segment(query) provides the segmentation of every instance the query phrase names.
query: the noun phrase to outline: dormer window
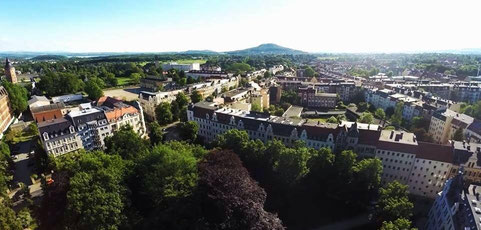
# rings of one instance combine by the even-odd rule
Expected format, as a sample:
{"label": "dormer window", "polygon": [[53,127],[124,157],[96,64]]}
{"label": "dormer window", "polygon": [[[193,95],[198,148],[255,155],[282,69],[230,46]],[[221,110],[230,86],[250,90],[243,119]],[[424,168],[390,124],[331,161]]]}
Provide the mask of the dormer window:
{"label": "dormer window", "polygon": [[70,133],[74,133],[75,131],[74,127],[72,126],[69,127]]}
{"label": "dormer window", "polygon": [[47,132],[44,132],[43,135],[43,137],[45,141],[50,139],[49,138],[49,137]]}

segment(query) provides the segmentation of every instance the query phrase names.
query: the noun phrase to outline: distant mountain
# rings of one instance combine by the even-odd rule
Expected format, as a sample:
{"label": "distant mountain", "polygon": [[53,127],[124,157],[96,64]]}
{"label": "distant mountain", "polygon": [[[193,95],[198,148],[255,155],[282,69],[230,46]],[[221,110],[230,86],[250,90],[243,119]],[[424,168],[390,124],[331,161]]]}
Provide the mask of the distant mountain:
{"label": "distant mountain", "polygon": [[284,54],[291,55],[303,54],[307,54],[307,52],[302,51],[284,47],[272,43],[268,43],[266,44],[262,44],[256,47],[240,50],[227,52],[228,54],[237,55],[256,55],[273,54],[280,55]]}
{"label": "distant mountain", "polygon": [[62,55],[41,55],[37,56],[34,57],[30,59],[32,60],[37,61],[42,61],[57,60],[55,61],[59,60],[63,60],[68,58],[67,57]]}
{"label": "distant mountain", "polygon": [[209,50],[188,50],[186,51],[185,51],[179,53],[186,54],[199,54],[212,55],[216,55],[221,53],[215,51]]}

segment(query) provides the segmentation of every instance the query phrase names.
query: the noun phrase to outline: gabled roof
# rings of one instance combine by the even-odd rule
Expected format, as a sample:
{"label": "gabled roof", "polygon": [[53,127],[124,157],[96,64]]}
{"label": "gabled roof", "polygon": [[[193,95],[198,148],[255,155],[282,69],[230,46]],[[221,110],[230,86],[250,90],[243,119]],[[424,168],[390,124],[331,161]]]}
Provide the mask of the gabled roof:
{"label": "gabled roof", "polygon": [[72,124],[72,122],[64,118],[59,118],[52,120],[38,123],[38,127],[40,135],[41,135],[46,132],[50,135],[54,135],[56,134],[60,135],[63,132],[65,134],[69,133],[69,128]]}

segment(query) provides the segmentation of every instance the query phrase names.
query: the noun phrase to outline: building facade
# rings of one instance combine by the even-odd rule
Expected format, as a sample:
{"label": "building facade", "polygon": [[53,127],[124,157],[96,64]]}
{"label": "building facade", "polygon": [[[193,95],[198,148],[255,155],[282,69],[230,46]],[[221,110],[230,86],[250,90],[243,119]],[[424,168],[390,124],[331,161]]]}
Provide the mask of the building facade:
{"label": "building facade", "polygon": [[49,155],[58,156],[62,155],[66,153],[73,152],[83,149],[82,139],[71,121],[62,117],[60,118],[37,123],[39,131],[40,139],[44,149]]}
{"label": "building facade", "polygon": [[383,167],[381,178],[383,183],[387,183],[396,180],[409,186],[409,191],[415,195],[435,199],[448,179],[453,176],[453,172],[462,166],[466,169],[467,177],[474,181],[481,181],[481,169],[478,165],[477,158],[481,145],[478,147],[473,144],[468,148],[465,142],[464,148],[459,146],[464,142],[454,142],[448,145],[418,142],[414,134],[402,131],[382,130],[378,125],[363,124],[352,122],[343,122],[339,124],[332,124],[316,122],[310,122],[300,119],[272,116],[261,113],[224,107],[213,102],[199,102],[188,107],[187,115],[189,121],[194,121],[199,124],[199,136],[207,142],[211,142],[219,135],[230,129],[236,129],[245,130],[252,139],[258,139],[265,142],[274,139],[280,140],[288,146],[299,139],[309,147],[317,149],[325,147],[334,150],[352,149],[361,157],[375,157],[381,160]]}
{"label": "building facade", "polygon": [[300,102],[303,106],[313,108],[335,108],[337,104],[337,94],[329,93],[318,93],[316,89],[315,88],[311,86],[312,87],[301,88],[298,90],[298,94],[300,98]]}
{"label": "building facade", "polygon": [[3,137],[3,134],[9,126],[14,120],[14,116],[10,106],[10,102],[7,91],[6,90],[3,86],[0,86],[0,138]]}

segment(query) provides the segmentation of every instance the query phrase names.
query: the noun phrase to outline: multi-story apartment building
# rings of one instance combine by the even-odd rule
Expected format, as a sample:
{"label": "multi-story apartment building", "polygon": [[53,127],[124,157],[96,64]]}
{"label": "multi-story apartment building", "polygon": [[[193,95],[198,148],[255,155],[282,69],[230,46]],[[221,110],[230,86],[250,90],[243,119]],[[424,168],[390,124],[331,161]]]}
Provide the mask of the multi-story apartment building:
{"label": "multi-story apartment building", "polygon": [[451,176],[455,176],[457,172],[462,169],[464,173],[464,180],[469,183],[479,183],[481,180],[481,164],[480,160],[481,152],[481,143],[472,143],[465,142],[455,141],[451,142],[454,148],[454,165],[451,171]]}
{"label": "multi-story apartment building", "polygon": [[105,138],[113,135],[114,131],[125,125],[131,126],[135,132],[142,136],[146,136],[146,131],[145,124],[142,112],[142,108],[139,103],[134,106],[129,105],[119,100],[108,97],[103,97],[98,100],[96,106],[92,106],[89,102],[80,105],[78,110],[72,110],[66,116],[39,122],[38,125],[40,137],[44,148],[48,153],[56,156],[81,149],[92,150],[97,149],[101,149],[105,147]]}
{"label": "multi-story apartment building", "polygon": [[63,117],[55,119],[41,122],[37,124],[39,132],[41,142],[45,151],[50,155],[59,156],[69,152],[74,152],[84,148],[83,147],[82,140],[79,134],[76,130],[72,122]]}
{"label": "multi-story apartment building", "polygon": [[449,109],[444,109],[446,110],[441,110],[434,113],[431,120],[428,132],[433,138],[435,142],[443,144],[447,143],[453,136],[457,129],[461,129],[465,130],[475,119],[467,115],[458,113]]}
{"label": "multi-story apartment building", "polygon": [[428,219],[425,226],[425,230],[437,230],[441,229],[450,230],[464,230],[468,229],[473,230],[477,230],[481,229],[480,221],[481,219],[481,214],[475,210],[481,204],[478,195],[481,191],[476,185],[470,185],[465,183],[462,173],[458,172],[457,171],[455,176],[447,181],[444,187],[437,197],[430,210],[428,215]]}
{"label": "multi-story apartment building", "polygon": [[407,95],[397,93],[394,91],[386,89],[381,90],[373,89],[368,89],[365,93],[365,98],[366,102],[371,103],[374,107],[379,108],[386,110],[391,107],[391,108],[395,108],[398,103],[403,103],[402,118],[408,121],[412,119],[413,117],[422,115],[423,109],[423,104],[420,99],[415,98]]}
{"label": "multi-story apartment building", "polygon": [[122,127],[127,125],[131,127],[137,133],[141,136],[146,136],[147,134],[143,112],[142,108],[138,102],[134,102],[134,106],[127,104],[120,100],[110,97],[101,97],[97,102],[97,107],[104,111],[107,120],[111,127],[112,132],[116,131]]}
{"label": "multi-story apartment building", "polygon": [[177,90],[165,92],[157,92],[141,91],[139,95],[139,100],[140,104],[142,107],[147,119],[152,121],[156,120],[155,111],[156,107],[160,104],[164,102],[170,103],[170,102],[174,101],[178,93],[183,92],[185,91],[181,89]]}
{"label": "multi-story apartment building", "polygon": [[[410,192],[415,195],[434,199],[445,183],[452,175],[452,171],[463,165],[473,180],[481,181],[481,171],[478,172],[478,164],[472,163],[477,155],[472,152],[475,147],[459,147],[461,142],[455,142],[451,145],[443,145],[416,141],[416,136],[412,133],[388,130],[381,131],[380,127],[376,125],[362,124],[351,122],[343,122],[339,124],[330,124],[283,117],[270,116],[265,114],[223,107],[213,102],[201,102],[188,107],[188,120],[194,121],[199,124],[199,135],[207,142],[211,142],[219,135],[230,129],[238,129],[245,130],[252,139],[259,139],[263,141],[277,139],[290,146],[294,141],[301,140],[309,147],[317,149],[327,147],[335,150],[352,149],[361,157],[375,157],[381,160],[383,167],[382,179],[383,183],[397,180],[409,186]],[[471,153],[466,149],[471,148]]]}
{"label": "multi-story apartment building", "polygon": [[0,86],[0,138],[2,138],[4,133],[12,122],[14,121],[13,111],[12,111],[10,106],[10,102],[7,91],[6,90],[3,86]]}
{"label": "multi-story apartment building", "polygon": [[165,71],[172,69],[178,69],[176,70],[187,72],[193,70],[200,70],[200,65],[199,63],[185,64],[179,64],[175,62],[169,62],[171,63],[162,64],[162,69]]}
{"label": "multi-story apartment building", "polygon": [[446,181],[449,177],[451,169],[453,165],[453,148],[449,145],[441,145],[423,142],[418,142],[418,150],[416,154],[416,159],[410,175],[408,184],[410,193],[416,195],[432,198],[436,197],[438,192],[441,191]]}
{"label": "multi-story apartment building", "polygon": [[194,79],[199,79],[214,78],[219,79],[228,78],[232,77],[232,74],[228,74],[227,72],[223,71],[202,70],[201,70],[192,70],[186,73],[187,78],[188,77],[192,77]]}
{"label": "multi-story apartment building", "polygon": [[104,112],[100,109],[91,107],[90,104],[81,104],[84,106],[78,111],[72,111],[67,115],[77,129],[77,131],[82,141],[82,144],[86,150],[100,149],[105,146],[104,138],[112,134],[112,129],[108,122],[107,118]]}
{"label": "multi-story apartment building", "polygon": [[284,70],[284,66],[282,65],[277,65],[269,68],[269,72],[274,75],[279,72]]}
{"label": "multi-story apartment building", "polygon": [[382,161],[383,165],[383,172],[381,178],[384,183],[393,181],[394,180],[400,181],[401,183],[408,184],[410,173],[416,158],[418,143],[414,134],[391,130],[382,130],[376,150],[376,157]]}
{"label": "multi-story apartment building", "polygon": [[300,103],[304,106],[312,108],[335,108],[337,104],[337,94],[327,93],[318,93],[317,88],[316,90],[313,86],[309,86],[305,88],[301,88],[298,90],[298,94],[300,99]]}
{"label": "multi-story apartment building", "polygon": [[170,78],[166,79],[161,77],[153,76],[147,76],[140,79],[140,87],[148,90],[154,92],[158,91],[161,89],[169,88],[169,84],[170,86],[172,83],[172,79]]}

